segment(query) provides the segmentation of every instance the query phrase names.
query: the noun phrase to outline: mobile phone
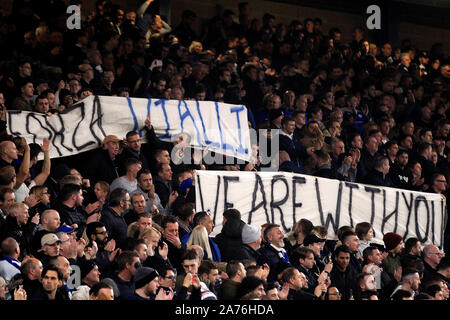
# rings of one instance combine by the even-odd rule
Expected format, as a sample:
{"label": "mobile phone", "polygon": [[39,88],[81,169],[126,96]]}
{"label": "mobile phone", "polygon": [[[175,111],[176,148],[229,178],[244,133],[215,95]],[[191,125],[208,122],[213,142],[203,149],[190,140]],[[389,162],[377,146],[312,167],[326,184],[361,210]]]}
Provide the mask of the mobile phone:
{"label": "mobile phone", "polygon": [[158,242],[158,247],[163,248],[164,247],[164,243],[161,237],[160,240]]}

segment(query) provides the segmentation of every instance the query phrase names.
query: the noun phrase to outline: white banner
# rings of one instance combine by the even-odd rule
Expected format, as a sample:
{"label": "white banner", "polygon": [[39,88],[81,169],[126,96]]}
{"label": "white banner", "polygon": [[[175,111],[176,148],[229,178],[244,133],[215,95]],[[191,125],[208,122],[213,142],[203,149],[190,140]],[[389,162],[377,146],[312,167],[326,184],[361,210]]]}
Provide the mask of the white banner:
{"label": "white banner", "polygon": [[41,145],[44,138],[48,138],[51,142],[51,158],[71,155],[94,149],[100,146],[106,135],[115,135],[120,139],[124,138],[127,132],[133,130],[139,132],[145,139],[145,120],[149,114],[156,134],[161,140],[172,141],[182,132],[189,134],[190,138],[190,145],[196,148],[206,148],[217,153],[249,161],[251,152],[246,106],[220,103],[208,101],[169,100],[99,96],[89,96],[62,113],[49,116],[34,112],[8,111],[8,134],[25,137],[29,143],[33,142]]}
{"label": "white banner", "polygon": [[339,227],[346,225],[354,226],[361,222],[370,222],[374,229],[374,242],[383,244],[382,238],[388,231],[400,234],[404,240],[415,236],[423,243],[432,243],[442,248],[446,219],[446,209],[445,202],[440,195],[431,193],[413,192],[406,190],[352,183],[304,175],[281,172],[257,172],[209,171],[197,170],[195,176],[196,200],[196,212],[209,210],[216,226],[213,231],[213,236],[222,230],[222,215],[225,209],[236,208],[241,212],[242,220],[257,227],[267,222],[279,224],[285,232],[291,231],[298,219],[306,218],[316,225],[325,225],[328,229],[328,238],[334,238]]}

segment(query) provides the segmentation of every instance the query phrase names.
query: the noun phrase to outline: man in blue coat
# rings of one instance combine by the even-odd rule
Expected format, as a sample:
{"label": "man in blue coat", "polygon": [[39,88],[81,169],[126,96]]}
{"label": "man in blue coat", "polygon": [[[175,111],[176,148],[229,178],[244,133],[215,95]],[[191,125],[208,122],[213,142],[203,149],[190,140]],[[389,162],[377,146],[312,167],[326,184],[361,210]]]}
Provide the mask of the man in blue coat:
{"label": "man in blue coat", "polygon": [[310,148],[306,149],[301,143],[301,142],[294,137],[294,131],[296,127],[294,118],[290,117],[284,117],[281,122],[281,130],[278,136],[279,138],[279,151],[283,150],[287,152],[292,162],[303,171],[303,159],[309,155],[313,156],[312,155],[313,152]]}

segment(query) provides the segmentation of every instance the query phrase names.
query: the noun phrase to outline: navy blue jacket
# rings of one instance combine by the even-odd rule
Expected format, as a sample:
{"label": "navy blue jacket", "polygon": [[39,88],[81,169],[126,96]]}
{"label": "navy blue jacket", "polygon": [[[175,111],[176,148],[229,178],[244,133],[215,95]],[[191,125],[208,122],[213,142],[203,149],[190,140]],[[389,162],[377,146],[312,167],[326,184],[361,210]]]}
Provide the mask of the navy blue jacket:
{"label": "navy blue jacket", "polygon": [[283,261],[280,257],[279,252],[268,243],[265,243],[259,250],[260,256],[258,262],[257,260],[258,265],[262,265],[266,262],[270,269],[270,271],[267,280],[268,282],[272,282],[277,281],[277,276],[279,272],[280,267],[287,264],[287,263]]}
{"label": "navy blue jacket", "polygon": [[104,223],[106,228],[108,232],[109,239],[115,239],[117,246],[125,250],[126,246],[127,230],[127,225],[123,217],[119,215],[110,207],[103,209],[101,215],[100,222]]}
{"label": "navy blue jacket", "polygon": [[292,162],[298,167],[303,169],[303,160],[306,156],[306,148],[302,145],[300,141],[295,139],[291,139],[287,136],[283,134],[279,134],[279,150],[282,150],[286,151],[289,155]]}

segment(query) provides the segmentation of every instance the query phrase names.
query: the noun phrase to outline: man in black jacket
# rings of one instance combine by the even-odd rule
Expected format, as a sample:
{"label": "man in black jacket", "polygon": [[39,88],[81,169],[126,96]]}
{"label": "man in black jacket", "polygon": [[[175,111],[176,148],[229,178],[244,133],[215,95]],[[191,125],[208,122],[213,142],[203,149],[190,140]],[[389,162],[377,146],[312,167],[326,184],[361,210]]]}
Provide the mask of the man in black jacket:
{"label": "man in black jacket", "polygon": [[134,131],[131,131],[126,134],[126,140],[127,146],[122,152],[119,157],[119,173],[122,177],[126,172],[124,164],[124,161],[129,158],[134,158],[139,160],[142,165],[142,169],[150,169],[149,165],[149,161],[142,149],[143,149],[141,142],[141,138],[138,132]]}
{"label": "man in black jacket", "polygon": [[30,300],[65,300],[67,299],[58,289],[59,282],[63,281],[63,276],[61,272],[57,267],[53,265],[49,265],[43,269],[42,274],[42,284],[40,289],[35,291],[33,295],[30,298]]}
{"label": "man in black jacket", "polygon": [[358,253],[358,249],[360,245],[360,243],[356,233],[352,231],[347,231],[342,234],[341,239],[342,237],[342,243],[348,247],[350,252],[350,262],[349,266],[353,268],[354,268],[355,272],[358,274],[362,272],[362,261],[355,255]]}
{"label": "man in black jacket", "polygon": [[313,289],[314,294],[306,291],[303,289],[307,287],[307,280],[304,274],[303,274],[297,269],[293,267],[290,267],[283,271],[282,278],[282,286],[289,286],[289,291],[288,295],[287,300],[316,300],[323,295],[325,295],[327,288],[325,284],[318,285],[315,289]]}
{"label": "man in black jacket", "polygon": [[357,275],[353,268],[349,268],[350,260],[350,251],[347,246],[343,245],[337,247],[334,253],[333,270],[330,272],[331,286],[336,286],[342,294],[342,300],[349,300],[353,296],[353,292],[355,288],[356,278]]}
{"label": "man in black jacket", "polygon": [[426,142],[421,142],[417,147],[417,159],[421,165],[423,174],[423,177],[425,177],[425,183],[429,185],[430,185],[430,179],[435,171],[436,173],[436,168],[434,164],[431,160],[432,152],[432,145]]}
{"label": "man in black jacket", "polygon": [[284,265],[290,264],[290,262],[286,250],[282,247],[284,247],[284,234],[279,225],[271,224],[265,228],[264,233],[264,238],[266,242],[259,250],[261,256],[258,262],[259,265],[263,265],[265,262],[269,266],[270,270],[267,281],[272,282],[277,280],[277,276],[279,272],[280,267]]}
{"label": "man in black jacket", "polygon": [[239,251],[235,255],[235,259],[240,261],[245,260],[250,260],[256,262],[260,259],[260,254],[257,250],[261,247],[261,229],[257,227],[251,225],[245,224],[242,230],[242,245]]}
{"label": "man in black jacket", "polygon": [[131,202],[129,194],[125,189],[121,188],[117,188],[111,192],[109,200],[109,206],[102,211],[100,220],[105,226],[108,233],[110,239],[114,239],[118,247],[125,249],[126,247],[127,229],[127,225],[123,217],[124,212],[128,209],[130,202]]}
{"label": "man in black jacket", "polygon": [[0,231],[0,242],[9,237],[14,238],[19,244],[21,253],[19,259],[22,260],[26,255],[31,254],[32,250],[32,239],[34,235],[36,229],[39,222],[39,215],[35,215],[29,223],[29,219],[28,206],[23,203],[19,203],[15,202],[10,208],[9,211],[10,215],[6,218],[6,222]]}
{"label": "man in black jacket", "polygon": [[364,182],[367,176],[374,167],[375,163],[375,159],[379,156],[378,149],[378,142],[375,136],[369,136],[366,140],[364,147],[361,152],[361,157],[357,169],[357,182]]}
{"label": "man in black jacket", "polygon": [[242,230],[245,224],[241,219],[241,213],[236,209],[227,209],[223,214],[223,226],[221,232],[213,239],[219,248],[221,256],[222,261],[228,262],[231,260],[235,260],[234,257],[235,254],[242,244]]}
{"label": "man in black jacket", "polygon": [[86,230],[86,234],[90,241],[89,240],[88,246],[92,246],[94,240],[96,242],[98,249],[95,259],[95,261],[103,277],[111,276],[113,270],[113,266],[112,262],[116,256],[118,252],[119,248],[116,248],[116,241],[113,239],[110,240],[105,225],[101,222],[92,222],[87,225]]}
{"label": "man in black jacket", "polygon": [[365,183],[372,185],[375,185],[389,187],[395,187],[391,180],[389,175],[388,175],[390,167],[388,157],[383,157],[378,157],[375,161],[374,169],[369,172],[365,179]]}
{"label": "man in black jacket", "polygon": [[103,143],[103,148],[95,152],[90,160],[86,169],[86,175],[90,180],[93,185],[99,181],[105,181],[109,184],[111,184],[113,180],[119,177],[118,170],[118,165],[116,157],[119,153],[119,144],[120,140],[114,135],[109,135],[104,138]]}
{"label": "man in black jacket", "polygon": [[412,185],[412,181],[413,179],[412,174],[408,171],[407,167],[409,159],[408,153],[404,150],[399,150],[397,153],[395,162],[390,168],[389,175],[395,187],[405,189],[411,189]]}
{"label": "man in black jacket", "polygon": [[80,185],[72,184],[67,184],[62,188],[60,201],[56,204],[54,209],[59,212],[61,220],[61,224],[65,224],[69,226],[73,227],[77,229],[77,238],[81,238],[87,223],[97,219],[99,215],[97,212],[89,217],[89,222],[87,217],[77,209],[82,205],[84,197],[83,198],[82,189]]}
{"label": "man in black jacket", "polygon": [[21,273],[23,280],[23,287],[27,294],[27,297],[32,297],[35,291],[37,291],[40,287],[40,281],[43,268],[41,261],[35,258],[30,258],[22,262],[21,267]]}
{"label": "man in black jacket", "polygon": [[161,201],[161,206],[170,208],[173,202],[177,198],[173,195],[171,198],[172,192],[176,193],[173,189],[172,182],[172,171],[170,165],[166,163],[161,163],[156,166],[157,175],[154,179],[155,192],[157,193]]}
{"label": "man in black jacket", "polygon": [[172,266],[176,268],[178,273],[183,273],[184,270],[181,264],[182,260],[181,259],[183,255],[186,250],[186,244],[183,244],[179,238],[178,229],[179,228],[177,220],[175,216],[170,215],[164,217],[161,226],[163,229],[163,239],[167,244],[169,249],[168,253],[168,257],[172,265]]}

